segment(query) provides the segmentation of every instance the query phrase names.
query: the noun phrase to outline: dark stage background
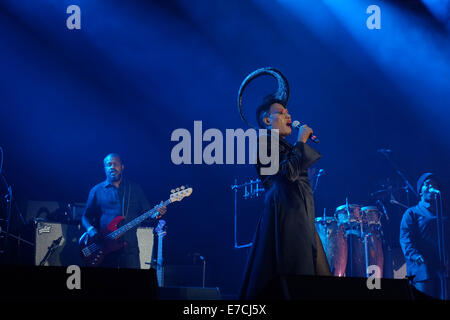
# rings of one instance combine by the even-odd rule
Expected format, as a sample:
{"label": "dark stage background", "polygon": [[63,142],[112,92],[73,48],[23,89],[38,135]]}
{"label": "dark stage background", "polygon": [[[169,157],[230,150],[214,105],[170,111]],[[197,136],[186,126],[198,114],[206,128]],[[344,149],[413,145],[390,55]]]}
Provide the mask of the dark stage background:
{"label": "dark stage background", "polygon": [[[225,296],[237,293],[248,249],[234,249],[234,195],[230,185],[256,178],[256,172],[251,165],[174,165],[171,161],[171,132],[178,128],[187,128],[192,134],[195,119],[203,121],[203,128],[235,129],[244,127],[237,112],[236,98],[240,83],[248,73],[260,67],[273,66],[285,73],[291,88],[289,110],[293,117],[310,125],[322,141],[316,148],[324,155],[314,169],[325,169],[315,193],[317,215],[330,214],[348,198],[350,203],[375,206],[377,198],[384,203],[391,219],[383,225],[392,248],[398,247],[398,230],[403,208],[389,203],[391,193],[370,194],[390,186],[396,200],[407,204],[404,182],[378,149],[390,148],[392,160],[415,188],[417,178],[424,172],[431,171],[439,174],[445,197],[450,173],[450,51],[449,30],[444,23],[450,8],[447,1],[442,2],[443,8],[429,7],[430,1],[331,1],[207,0],[123,1],[51,0],[31,1],[1,0],[0,5],[0,144],[4,150],[3,174],[12,187],[18,204],[30,224],[33,218],[25,215],[28,200],[85,202],[90,188],[104,179],[102,159],[109,152],[119,152],[124,158],[127,177],[141,184],[152,204],[167,199],[171,188],[187,183],[195,189],[191,197],[168,208],[168,234],[165,240],[165,258],[168,265],[199,264],[198,255],[204,256],[207,262],[206,287],[219,287]],[[261,78],[250,85],[245,94],[244,106],[251,116],[262,97],[276,88],[273,79]],[[258,209],[239,210],[239,242],[250,241],[259,214]],[[81,7],[81,30],[68,30],[66,9],[71,3]],[[368,30],[366,7],[376,3],[381,9],[381,30]],[[17,234],[27,235],[14,210],[11,229]],[[6,201],[0,197],[1,215],[5,216]],[[411,206],[418,200],[410,194]],[[2,184],[1,195],[7,193]]]}

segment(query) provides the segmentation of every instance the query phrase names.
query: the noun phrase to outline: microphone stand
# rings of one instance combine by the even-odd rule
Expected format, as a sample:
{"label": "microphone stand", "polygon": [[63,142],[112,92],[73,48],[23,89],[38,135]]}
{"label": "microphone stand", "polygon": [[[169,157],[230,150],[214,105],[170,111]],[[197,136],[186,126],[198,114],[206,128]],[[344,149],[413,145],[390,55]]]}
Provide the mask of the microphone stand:
{"label": "microphone stand", "polygon": [[[19,218],[20,218],[24,226],[26,224],[25,220],[14,199],[12,188],[8,183],[6,179],[3,174],[0,173],[0,177],[4,183],[8,191],[6,195],[3,197],[6,199],[7,203],[6,226],[5,230],[3,233],[5,234],[4,245],[4,249],[3,253],[10,249],[9,248],[9,239],[12,235],[15,239],[20,239],[20,238],[14,236],[10,233],[10,229],[13,206],[14,202],[14,206],[18,213]],[[28,242],[21,239],[21,241],[28,243]]]}
{"label": "microphone stand", "polygon": [[10,230],[9,232],[10,226],[10,221],[12,209],[12,204],[13,198],[12,191],[11,187],[7,184],[5,179],[2,174],[3,182],[4,180],[7,186],[8,192],[5,196],[5,197],[7,204],[6,226],[4,245],[4,247],[5,253],[9,248],[9,244]]}
{"label": "microphone stand", "polygon": [[59,245],[62,239],[62,236],[59,237],[59,238],[53,241],[50,247],[49,246],[46,254],[42,260],[39,264],[39,266],[44,266],[47,261],[50,257],[55,251],[56,249]]}
{"label": "microphone stand", "polygon": [[[382,241],[383,246],[385,249],[387,253],[387,258],[386,256],[387,263],[384,263],[385,267],[387,264],[387,270],[383,270],[383,274],[384,274],[386,278],[393,278],[393,272],[392,253],[392,249],[390,244],[392,240],[390,235],[388,240],[384,235],[383,229],[382,225],[380,225],[379,230]],[[377,200],[377,204],[378,202],[382,208],[384,215],[386,219],[386,223],[389,224],[389,216],[385,207],[383,203],[379,200]]]}
{"label": "microphone stand", "polygon": [[315,194],[318,184],[320,176],[323,174],[323,169],[320,169],[316,177],[316,179],[313,191],[311,192],[314,194]]}
{"label": "microphone stand", "polygon": [[5,198],[7,202],[6,225],[6,231],[2,231],[5,235],[4,246],[4,250],[0,253],[6,253],[9,248],[9,240],[10,236],[14,238],[24,242],[30,244],[29,242],[22,239],[11,234],[10,233],[10,229],[12,212],[12,208],[13,202],[15,208],[17,211],[23,225],[26,225],[25,219],[24,219],[22,214],[18,207],[16,202],[14,202],[12,187],[8,183],[6,179],[3,174],[3,166],[4,154],[3,149],[0,145],[0,177],[6,187],[8,191],[4,198]]}
{"label": "microphone stand", "polygon": [[202,261],[202,287],[205,288],[206,272],[206,259],[202,256],[200,256],[200,258]]}
{"label": "microphone stand", "polygon": [[[447,299],[447,280],[446,259],[445,236],[445,230],[443,222],[442,211],[442,200],[440,192],[433,197],[435,198],[436,222],[437,228],[438,246],[440,265],[443,269],[443,273],[440,278],[441,282],[441,291],[442,299],[445,300]],[[440,200],[440,206],[438,206],[438,195]]]}

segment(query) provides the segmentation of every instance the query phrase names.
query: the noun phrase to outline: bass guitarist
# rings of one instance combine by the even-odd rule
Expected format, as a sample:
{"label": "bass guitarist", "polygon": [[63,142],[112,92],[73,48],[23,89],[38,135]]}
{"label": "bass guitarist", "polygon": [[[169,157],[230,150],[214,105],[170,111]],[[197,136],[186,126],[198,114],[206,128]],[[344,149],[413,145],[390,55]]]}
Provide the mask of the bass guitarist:
{"label": "bass guitarist", "polygon": [[[89,194],[85,211],[82,217],[82,224],[86,229],[89,237],[94,238],[99,234],[99,230],[105,230],[114,218],[122,215],[125,223],[137,217],[145,211],[152,209],[141,187],[137,184],[123,177],[124,165],[119,154],[111,153],[104,158],[104,167],[106,180],[98,184],[91,189]],[[124,235],[121,240],[125,241],[126,245],[120,250],[109,253],[104,259],[99,266],[101,267],[120,268],[140,268],[139,251],[136,230],[132,230]],[[158,218],[166,213],[166,207],[161,205],[157,208],[158,214]]]}

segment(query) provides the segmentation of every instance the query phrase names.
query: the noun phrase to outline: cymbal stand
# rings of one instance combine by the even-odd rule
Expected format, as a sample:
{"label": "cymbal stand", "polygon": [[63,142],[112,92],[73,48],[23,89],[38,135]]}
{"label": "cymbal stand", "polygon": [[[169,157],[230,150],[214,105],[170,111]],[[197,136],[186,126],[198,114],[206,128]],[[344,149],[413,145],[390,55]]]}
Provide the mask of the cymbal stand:
{"label": "cymbal stand", "polygon": [[243,198],[246,200],[252,198],[258,197],[265,191],[263,187],[260,187],[261,179],[251,180],[248,182],[238,185],[237,183],[237,179],[235,179],[235,184],[230,187],[234,192],[234,248],[238,249],[243,248],[250,247],[254,244],[252,242],[240,245],[238,244],[237,237],[237,210],[238,194],[238,190],[244,188],[244,193]]}
{"label": "cymbal stand", "polygon": [[389,154],[385,152],[381,154],[383,154],[391,165],[395,171],[401,178],[404,182],[405,184],[404,189],[406,193],[407,201],[407,206],[410,207],[410,190],[417,198],[419,197],[416,191],[404,174],[401,172],[398,166],[391,158]]}

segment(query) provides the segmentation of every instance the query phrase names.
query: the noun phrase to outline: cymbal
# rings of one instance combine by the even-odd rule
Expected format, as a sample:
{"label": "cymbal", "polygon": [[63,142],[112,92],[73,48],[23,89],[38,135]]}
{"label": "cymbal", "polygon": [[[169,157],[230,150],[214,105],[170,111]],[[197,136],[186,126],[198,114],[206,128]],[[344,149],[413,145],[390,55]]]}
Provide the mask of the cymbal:
{"label": "cymbal", "polygon": [[390,193],[402,190],[404,188],[386,188],[388,189],[384,189],[378,190],[374,192],[370,193],[370,196],[372,196],[382,193]]}

